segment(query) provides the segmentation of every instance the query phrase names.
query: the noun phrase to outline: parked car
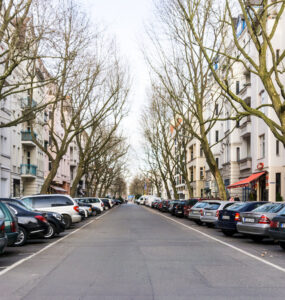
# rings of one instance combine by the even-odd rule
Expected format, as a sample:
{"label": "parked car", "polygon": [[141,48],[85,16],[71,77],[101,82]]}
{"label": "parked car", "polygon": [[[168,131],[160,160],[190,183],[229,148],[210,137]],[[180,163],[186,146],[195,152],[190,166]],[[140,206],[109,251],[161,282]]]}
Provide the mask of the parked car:
{"label": "parked car", "polygon": [[227,236],[231,236],[236,233],[238,232],[237,229],[237,223],[241,221],[241,216],[239,215],[243,212],[249,212],[258,207],[267,203],[269,202],[254,201],[250,201],[248,202],[237,202],[230,206],[220,211],[218,220],[217,224],[217,228],[221,229],[222,232]]}
{"label": "parked car", "polygon": [[96,216],[98,214],[98,210],[99,210],[99,214],[100,213],[102,212],[98,209],[97,211],[97,208],[94,207],[90,204],[85,203],[81,203],[77,198],[74,198],[75,201],[79,207],[82,207],[86,209],[88,214],[88,216]]}
{"label": "parked car", "polygon": [[8,198],[4,199],[0,199],[5,203],[14,203],[18,205],[22,206],[26,209],[34,211],[39,211],[37,212],[43,213],[49,224],[49,228],[48,232],[43,236],[46,238],[51,238],[55,236],[57,234],[59,234],[65,230],[65,225],[64,220],[62,215],[56,212],[52,212],[46,211],[36,210],[28,206],[23,202],[19,200],[11,198]]}
{"label": "parked car", "polygon": [[48,233],[49,228],[49,224],[43,213],[32,211],[27,209],[22,206],[15,203],[5,204],[13,211],[17,217],[19,235],[18,233],[17,241],[13,244],[16,246],[22,246],[26,243],[27,239],[34,238],[43,238],[46,233]]}
{"label": "parked car", "polygon": [[250,212],[241,213],[241,221],[237,223],[237,228],[238,232],[248,236],[255,241],[260,241],[266,237],[269,237],[269,230],[271,221],[277,214],[281,209],[285,207],[285,203],[267,203],[257,208]]}
{"label": "parked car", "polygon": [[269,231],[268,232],[270,237],[278,242],[281,248],[285,250],[285,208],[282,208],[277,215],[273,218],[271,222]]}
{"label": "parked car", "polygon": [[4,214],[4,220],[5,232],[7,236],[7,246],[12,246],[17,240],[18,234],[18,227],[17,218],[15,215],[12,210],[11,210],[6,206],[3,198],[1,198],[0,205],[0,215],[3,216]]}
{"label": "parked car", "polygon": [[177,200],[172,200],[170,203],[168,210],[170,214],[171,213],[173,216],[175,212],[175,209],[176,205],[181,201]]}
{"label": "parked car", "polygon": [[204,223],[200,220],[202,213],[203,215],[204,209],[208,204],[208,201],[200,201],[202,202],[197,202],[189,211],[188,218],[196,223],[196,224],[201,225]]}
{"label": "parked car", "polygon": [[101,212],[104,210],[104,205],[103,201],[98,198],[92,197],[86,197],[82,198],[77,198],[75,199],[82,203],[90,204],[94,207],[95,207],[99,208]]}
{"label": "parked car", "polygon": [[157,199],[153,201],[151,205],[152,208],[157,208],[158,204],[162,202],[162,201],[163,200]]}
{"label": "parked car", "polygon": [[48,211],[60,213],[63,217],[66,229],[70,228],[73,222],[74,223],[80,222],[82,218],[79,213],[79,207],[75,201],[71,197],[67,195],[57,194],[49,194],[47,195],[40,195],[26,196],[20,199],[29,207],[31,207],[34,209],[44,211]]}
{"label": "parked car", "polygon": [[100,199],[104,204],[104,209],[107,210],[111,209],[111,205],[110,204],[109,199],[101,198]]}
{"label": "parked car", "polygon": [[0,253],[1,255],[4,251],[7,245],[8,241],[7,236],[5,232],[5,216],[3,212],[1,211],[1,207],[0,209]]}
{"label": "parked car", "polygon": [[109,198],[99,198],[102,200],[108,201],[109,205],[109,208],[111,208],[115,205],[115,201],[114,203],[113,200]]}
{"label": "parked car", "polygon": [[152,203],[157,200],[161,200],[161,198],[159,197],[155,197],[157,196],[149,195],[151,196],[147,196],[145,201],[145,205],[151,207],[152,207]]}
{"label": "parked car", "polygon": [[138,200],[137,203],[140,205],[144,205],[145,203],[146,197],[145,196],[141,196]]}
{"label": "parked car", "polygon": [[183,217],[184,215],[184,206],[186,205],[186,201],[180,201],[175,207],[174,211],[174,215],[177,217]]}
{"label": "parked car", "polygon": [[202,214],[201,213],[200,221],[208,226],[215,226],[218,220],[219,215],[220,211],[234,204],[235,203],[231,201],[213,200],[209,200],[208,203],[207,207],[206,205],[205,207]]}
{"label": "parked car", "polygon": [[160,202],[158,206],[158,209],[163,212],[168,212],[168,211],[170,204],[170,200],[164,200]]}
{"label": "parked car", "polygon": [[189,214],[190,209],[199,201],[201,201],[201,197],[200,199],[198,198],[192,198],[188,200],[187,199],[183,209],[184,218],[185,217],[187,218]]}

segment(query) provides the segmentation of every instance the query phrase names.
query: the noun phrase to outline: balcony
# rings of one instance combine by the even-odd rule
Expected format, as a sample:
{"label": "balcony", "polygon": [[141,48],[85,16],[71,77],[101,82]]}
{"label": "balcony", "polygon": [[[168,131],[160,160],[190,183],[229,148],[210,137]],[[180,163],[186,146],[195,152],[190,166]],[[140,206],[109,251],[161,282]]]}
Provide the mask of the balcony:
{"label": "balcony", "polygon": [[[32,146],[34,147],[37,145],[33,142],[32,138],[32,135],[30,131],[21,131],[21,139],[22,145]],[[37,135],[35,132],[34,134],[37,139]]]}
{"label": "balcony", "polygon": [[247,170],[252,168],[252,159],[251,157],[247,157],[247,158],[242,159],[238,161],[240,169],[240,171],[242,171]]}
{"label": "balcony", "polygon": [[244,118],[240,121],[240,136],[245,138],[246,137],[250,136],[252,131],[251,120],[250,116],[248,116]]}
{"label": "balcony", "polygon": [[24,178],[36,178],[37,174],[37,167],[36,165],[28,164],[21,164],[21,177]]}
{"label": "balcony", "polygon": [[21,108],[24,109],[28,109],[35,108],[37,106],[37,102],[29,97],[25,97],[27,98],[21,98],[20,100],[21,104]]}

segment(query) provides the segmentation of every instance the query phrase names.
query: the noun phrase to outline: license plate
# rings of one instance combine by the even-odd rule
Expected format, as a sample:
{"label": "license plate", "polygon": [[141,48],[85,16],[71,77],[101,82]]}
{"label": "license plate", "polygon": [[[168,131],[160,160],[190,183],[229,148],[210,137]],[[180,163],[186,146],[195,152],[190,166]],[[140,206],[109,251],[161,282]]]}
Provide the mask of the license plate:
{"label": "license plate", "polygon": [[223,216],[222,219],[227,220],[231,219],[230,218],[229,216]]}
{"label": "license plate", "polygon": [[244,218],[244,222],[249,223],[253,223],[256,221],[252,218]]}
{"label": "license plate", "polygon": [[280,223],[280,228],[285,228],[285,223]]}
{"label": "license plate", "polygon": [[194,214],[198,214],[200,212],[196,211],[191,212]]}
{"label": "license plate", "polygon": [[211,213],[206,213],[207,216],[211,216],[213,214]]}

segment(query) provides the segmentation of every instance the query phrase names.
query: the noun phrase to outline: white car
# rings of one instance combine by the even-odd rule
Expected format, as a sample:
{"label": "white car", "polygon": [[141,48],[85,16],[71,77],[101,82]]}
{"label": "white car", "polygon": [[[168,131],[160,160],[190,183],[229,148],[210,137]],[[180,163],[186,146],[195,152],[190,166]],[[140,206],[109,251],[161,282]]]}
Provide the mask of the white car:
{"label": "white car", "polygon": [[104,205],[103,201],[98,198],[88,197],[84,198],[77,198],[81,203],[85,203],[90,204],[94,207],[95,207],[99,208],[101,212],[104,210]]}
{"label": "white car", "polygon": [[66,228],[70,227],[72,223],[76,223],[81,221],[81,217],[79,213],[79,207],[75,201],[71,197],[67,195],[57,194],[50,194],[44,195],[38,195],[26,196],[21,199],[26,205],[34,209],[38,209],[42,211],[48,211],[60,213],[63,216]]}
{"label": "white car", "polygon": [[159,197],[155,197],[157,196],[149,195],[151,196],[146,196],[145,205],[150,207],[152,206],[152,202],[156,200],[161,200],[161,198]]}

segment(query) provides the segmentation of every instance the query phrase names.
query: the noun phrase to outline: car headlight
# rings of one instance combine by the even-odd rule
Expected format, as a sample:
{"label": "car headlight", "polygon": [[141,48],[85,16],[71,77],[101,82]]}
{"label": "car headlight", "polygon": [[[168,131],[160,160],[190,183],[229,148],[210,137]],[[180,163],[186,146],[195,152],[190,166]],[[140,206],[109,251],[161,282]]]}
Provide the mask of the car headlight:
{"label": "car headlight", "polygon": [[59,220],[61,221],[62,219],[62,215],[58,213],[52,213],[53,217],[54,217]]}

